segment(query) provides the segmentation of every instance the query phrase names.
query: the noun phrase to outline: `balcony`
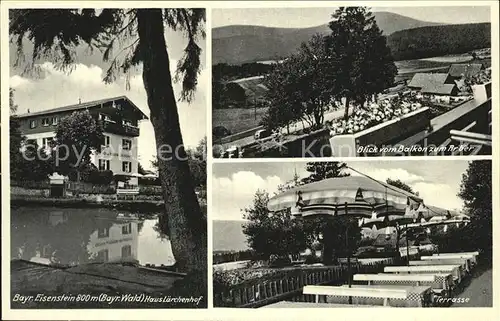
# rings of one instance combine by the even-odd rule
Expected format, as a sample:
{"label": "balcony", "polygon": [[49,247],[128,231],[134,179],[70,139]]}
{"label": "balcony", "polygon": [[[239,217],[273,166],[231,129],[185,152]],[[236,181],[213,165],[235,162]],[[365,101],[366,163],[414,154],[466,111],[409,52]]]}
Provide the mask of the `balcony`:
{"label": "balcony", "polygon": [[100,120],[100,121],[103,126],[104,133],[105,132],[132,137],[136,137],[140,135],[139,130],[139,128],[134,126],[128,125],[124,125],[111,121],[104,120]]}

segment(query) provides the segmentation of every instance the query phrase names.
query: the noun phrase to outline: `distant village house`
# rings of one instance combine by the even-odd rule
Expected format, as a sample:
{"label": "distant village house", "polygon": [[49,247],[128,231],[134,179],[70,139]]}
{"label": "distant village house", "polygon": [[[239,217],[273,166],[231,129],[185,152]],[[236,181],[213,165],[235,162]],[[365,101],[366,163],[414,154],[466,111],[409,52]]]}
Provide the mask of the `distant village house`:
{"label": "distant village house", "polygon": [[226,83],[226,89],[227,97],[231,100],[243,104],[242,108],[248,105],[256,105],[264,103],[266,94],[269,89],[263,84],[264,76],[256,76],[254,77],[244,78],[231,81]]}
{"label": "distant village house", "polygon": [[416,73],[408,84],[408,88],[419,91],[423,94],[428,95],[434,95],[455,96],[459,94],[459,89],[453,77],[447,73]]}

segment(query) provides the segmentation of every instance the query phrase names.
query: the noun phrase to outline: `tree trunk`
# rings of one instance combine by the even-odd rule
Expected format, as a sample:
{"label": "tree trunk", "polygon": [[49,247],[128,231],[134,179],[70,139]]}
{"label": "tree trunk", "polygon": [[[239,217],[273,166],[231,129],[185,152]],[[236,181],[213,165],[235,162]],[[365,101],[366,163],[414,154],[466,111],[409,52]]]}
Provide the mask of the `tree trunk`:
{"label": "tree trunk", "polygon": [[349,117],[349,111],[350,97],[347,96],[346,98],[345,107],[344,118],[346,122],[348,121]]}
{"label": "tree trunk", "polygon": [[206,219],[203,215],[195,193],[181,133],[177,108],[174,94],[167,50],[164,34],[164,29],[161,9],[137,9],[139,43],[143,64],[143,80],[151,113],[150,117],[155,133],[159,174],[165,203],[165,212],[168,228],[165,232],[169,235],[178,270],[185,272],[198,271],[206,275],[207,265],[207,226]]}
{"label": "tree trunk", "polygon": [[333,246],[332,233],[333,231],[329,229],[330,225],[331,224],[325,224],[325,225],[322,232],[323,236],[323,264],[325,265],[329,265],[333,263]]}

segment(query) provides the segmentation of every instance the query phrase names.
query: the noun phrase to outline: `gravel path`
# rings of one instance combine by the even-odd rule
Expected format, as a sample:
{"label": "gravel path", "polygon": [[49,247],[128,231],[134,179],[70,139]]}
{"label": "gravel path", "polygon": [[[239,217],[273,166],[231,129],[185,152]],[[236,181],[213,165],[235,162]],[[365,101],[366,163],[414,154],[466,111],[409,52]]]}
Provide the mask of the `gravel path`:
{"label": "gravel path", "polygon": [[470,284],[458,297],[467,299],[468,297],[469,301],[465,303],[456,303],[452,304],[452,307],[492,307],[493,286],[492,283],[492,268],[484,272],[480,275],[472,280]]}

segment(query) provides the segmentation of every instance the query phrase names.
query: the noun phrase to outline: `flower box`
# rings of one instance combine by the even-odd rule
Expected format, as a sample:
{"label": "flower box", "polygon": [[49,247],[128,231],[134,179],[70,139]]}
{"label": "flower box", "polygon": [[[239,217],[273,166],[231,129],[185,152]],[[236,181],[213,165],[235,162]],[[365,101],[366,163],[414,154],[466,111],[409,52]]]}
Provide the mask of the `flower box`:
{"label": "flower box", "polygon": [[473,85],[472,88],[474,99],[477,101],[485,101],[490,98],[491,98],[491,81],[487,83],[478,85]]}
{"label": "flower box", "polygon": [[427,106],[408,113],[398,118],[392,119],[355,133],[344,135],[335,135],[329,139],[332,151],[332,156],[337,157],[356,157],[367,153],[376,155],[380,152],[380,148],[384,145],[399,141],[418,132],[427,129],[430,125],[431,111]]}

